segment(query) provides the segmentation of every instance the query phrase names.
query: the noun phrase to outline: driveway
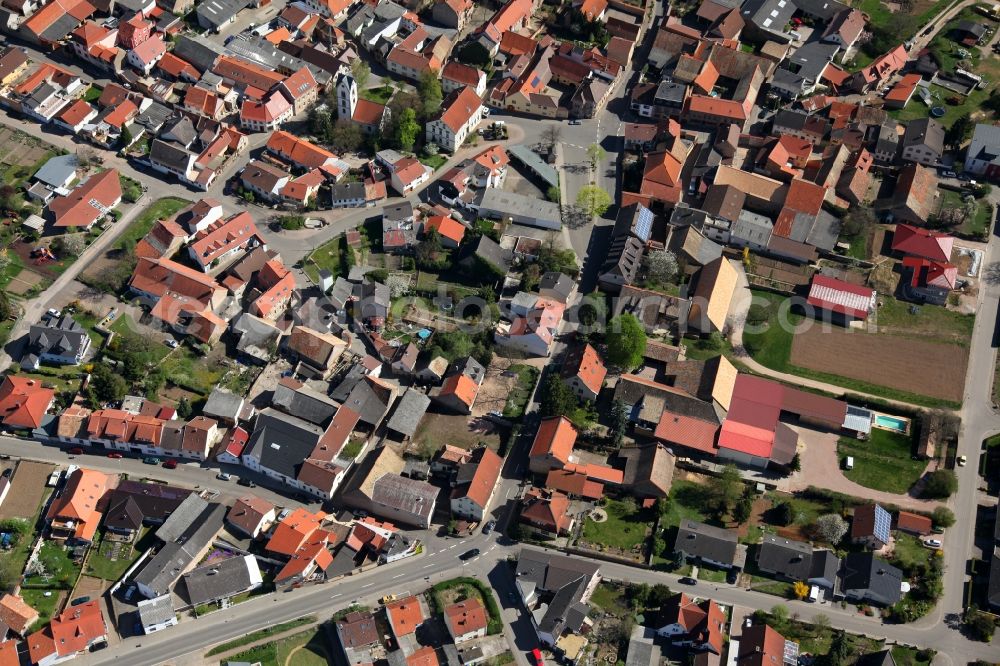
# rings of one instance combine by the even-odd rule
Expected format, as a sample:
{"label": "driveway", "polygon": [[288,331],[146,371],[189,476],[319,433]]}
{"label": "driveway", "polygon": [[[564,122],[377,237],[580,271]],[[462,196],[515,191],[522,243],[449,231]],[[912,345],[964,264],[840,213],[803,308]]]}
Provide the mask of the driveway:
{"label": "driveway", "polygon": [[801,471],[790,476],[787,481],[788,490],[792,492],[804,490],[811,486],[828,489],[833,491],[882,503],[894,504],[904,508],[925,511],[931,511],[938,506],[937,502],[871,489],[851,481],[843,475],[837,453],[837,434],[821,432],[795,426],[790,426],[799,434],[800,440],[799,452],[801,463]]}

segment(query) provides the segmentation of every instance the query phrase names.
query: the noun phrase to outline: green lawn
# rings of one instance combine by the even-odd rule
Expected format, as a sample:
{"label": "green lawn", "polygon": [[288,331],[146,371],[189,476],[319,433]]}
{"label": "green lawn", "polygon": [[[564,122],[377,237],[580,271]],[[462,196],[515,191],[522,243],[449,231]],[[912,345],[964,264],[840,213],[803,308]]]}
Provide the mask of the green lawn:
{"label": "green lawn", "polygon": [[111,581],[117,581],[133,563],[140,553],[135,551],[131,543],[117,543],[110,540],[106,540],[102,538],[98,547],[92,550],[87,560],[87,565],[86,573],[91,576]]}
{"label": "green lawn", "polygon": [[[204,396],[208,395],[226,372],[227,368],[219,363],[217,358],[207,362],[200,353],[184,345],[181,345],[162,359],[160,366],[169,382],[174,385]],[[160,345],[169,350],[165,345]]]}
{"label": "green lawn", "polygon": [[933,555],[934,551],[923,546],[920,540],[916,537],[906,533],[896,532],[895,536],[892,562],[907,575],[916,570],[927,565],[929,560]]}
{"label": "green lawn", "polygon": [[351,438],[341,450],[340,457],[346,460],[353,460],[361,452],[366,440],[363,438]]}
{"label": "green lawn", "polygon": [[384,105],[388,102],[394,91],[394,87],[387,85],[371,88],[360,91],[359,96],[364,99]]}
{"label": "green lawn", "polygon": [[346,277],[351,264],[348,254],[354,251],[347,245],[346,236],[341,235],[316,248],[307,258],[303,266],[305,271],[313,282],[319,283],[319,271],[323,269],[330,271],[335,277],[340,276]]}
{"label": "green lawn", "polygon": [[102,93],[103,89],[96,85],[91,85],[84,94],[83,98],[85,102],[93,103],[97,101]]}
{"label": "green lawn", "polygon": [[[788,299],[784,296],[757,290],[752,290],[755,305],[760,304],[767,312],[768,320],[766,325],[759,327],[763,330],[756,332],[745,331],[743,338],[744,346],[756,361],[770,368],[784,372],[788,371],[794,333],[803,318],[801,314],[793,313],[785,303]],[[747,327],[751,328],[751,323],[747,321]]]}
{"label": "green lawn", "polygon": [[594,591],[589,602],[610,615],[623,616],[628,613],[628,606],[625,597],[625,592],[623,588],[611,585],[605,582],[601,582]]}
{"label": "green lawn", "polygon": [[418,158],[420,162],[426,166],[428,166],[435,170],[439,169],[447,162],[448,158],[446,155],[439,154],[435,155]]}
{"label": "green lawn", "polygon": [[677,479],[673,482],[670,492],[670,499],[667,511],[663,514],[660,525],[662,527],[675,527],[684,519],[703,521],[707,518],[704,509],[711,491],[707,486],[689,481]]}
{"label": "green lawn", "polygon": [[69,589],[75,584],[81,570],[70,558],[69,551],[57,542],[47,540],[43,544],[40,551],[39,558],[47,575],[51,577],[49,583],[62,585]]}
{"label": "green lawn", "polygon": [[625,502],[609,499],[603,508],[607,513],[609,519],[600,523],[585,518],[582,539],[590,543],[604,545],[628,551],[645,545],[647,533],[654,519],[649,510],[638,509],[634,502]]}
{"label": "green lawn", "polygon": [[914,483],[919,479],[927,465],[926,461],[912,459],[913,449],[913,441],[911,436],[880,429],[872,428],[870,440],[862,441],[849,437],[841,437],[838,441],[838,457],[842,459],[849,455],[854,457],[854,470],[844,470],[844,475],[849,479],[868,488],[898,494],[905,494]]}
{"label": "green lawn", "polygon": [[850,246],[846,253],[847,256],[858,259],[865,260],[869,259],[868,239],[868,235],[865,231],[849,239]]}
{"label": "green lawn", "polygon": [[[39,619],[33,626],[34,630],[40,628],[47,624],[55,614],[61,591],[57,589],[52,590],[44,589],[32,589],[22,588],[20,593],[23,601],[39,612]],[[49,596],[45,596],[47,592]]]}
{"label": "green lawn", "polygon": [[788,599],[794,597],[794,588],[792,584],[763,577],[754,576],[751,583],[751,589],[757,591]]}
{"label": "green lawn", "polygon": [[896,666],[924,666],[932,663],[935,650],[929,650],[926,651],[900,645],[895,645],[891,649],[892,656]]}
{"label": "green lawn", "polygon": [[879,294],[880,305],[877,311],[877,323],[879,330],[896,335],[964,346],[968,346],[975,322],[975,316],[964,314],[937,305],[920,305],[917,315],[911,312],[912,304],[900,301],[889,295]]}
{"label": "green lawn", "polygon": [[[899,18],[896,14],[892,12],[879,0],[862,0],[850,4],[854,7],[869,15],[871,25],[876,26],[890,25]],[[925,9],[918,18],[917,25],[922,25],[949,6],[954,0],[937,0],[929,4],[925,2],[919,5]]]}
{"label": "green lawn", "polygon": [[698,572],[698,579],[703,580],[708,582],[719,583],[725,582],[727,573],[724,571],[715,569],[704,566],[700,566]]}
{"label": "green lawn", "polygon": [[183,199],[172,197],[160,198],[148,206],[135,218],[116,243],[116,247],[120,249],[130,244],[136,243],[148,233],[159,219],[167,219],[192,202]]}
{"label": "green lawn", "polygon": [[17,276],[25,266],[19,255],[12,251],[7,251],[7,262],[0,272],[0,289],[6,288],[13,278]]}
{"label": "green lawn", "polygon": [[[758,611],[754,617],[762,617],[767,624],[778,631],[787,640],[799,642],[800,653],[806,653],[816,656],[824,656],[829,652],[834,631],[828,628],[811,624],[788,618],[778,618],[765,611]],[[882,646],[882,641],[864,636],[846,633],[845,635],[849,654],[845,663],[853,663],[859,656],[880,650]]]}
{"label": "green lawn", "polygon": [[318,628],[295,634],[279,641],[256,647],[233,656],[229,661],[236,662],[259,663],[263,666],[286,666],[286,664],[295,664],[295,666],[327,666],[331,663],[322,629]]}
{"label": "green lawn", "polygon": [[503,417],[511,419],[519,419],[524,414],[524,409],[529,399],[537,381],[539,373],[538,369],[533,366],[521,364],[509,366],[508,371],[517,373],[517,380],[516,384],[509,394],[503,410]]}
{"label": "green lawn", "polygon": [[122,314],[108,327],[122,342],[126,348],[135,347],[149,348],[151,357],[150,362],[157,364],[163,360],[172,349],[163,344],[155,344],[147,345],[143,343],[132,344],[132,341],[142,337],[138,326],[128,314]]}

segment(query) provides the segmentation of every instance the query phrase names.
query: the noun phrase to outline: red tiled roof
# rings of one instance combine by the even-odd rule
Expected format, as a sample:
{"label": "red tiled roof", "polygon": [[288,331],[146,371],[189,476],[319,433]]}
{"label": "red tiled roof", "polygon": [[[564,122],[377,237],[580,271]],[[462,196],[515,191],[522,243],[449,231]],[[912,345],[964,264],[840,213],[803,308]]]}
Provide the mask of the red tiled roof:
{"label": "red tiled roof", "polygon": [[547,488],[564,492],[568,494],[588,499],[599,499],[603,497],[603,484],[589,479],[586,474],[562,469],[553,469],[548,472],[545,483]]}
{"label": "red tiled roof", "polygon": [[863,320],[867,318],[875,290],[816,273],[813,277],[807,301],[810,305],[839,314],[845,314],[855,318]]}
{"label": "red tiled roof", "polygon": [[54,217],[54,226],[59,227],[85,227],[91,225],[121,199],[122,193],[118,171],[111,169],[92,176],[65,196],[58,197],[49,204],[49,209]]}
{"label": "red tiled roof", "polygon": [[457,243],[461,243],[465,232],[465,227],[459,222],[449,216],[432,216],[423,222],[424,234],[429,230],[434,230],[440,235]]}
{"label": "red tiled roof", "polygon": [[954,242],[954,238],[946,234],[906,224],[897,224],[893,237],[891,249],[906,254],[944,262],[950,260]]}
{"label": "red tiled roof", "polygon": [[417,627],[426,619],[417,597],[411,596],[385,604],[385,607],[393,632],[397,639],[415,632]]}
{"label": "red tiled roof", "polygon": [[902,261],[903,267],[912,271],[911,286],[916,287],[933,286],[944,289],[952,290],[956,288],[958,270],[956,266],[946,262],[941,262],[919,257],[907,256]]}
{"label": "red tiled roof", "polygon": [[442,111],[439,119],[454,132],[458,132],[461,127],[466,124],[482,105],[482,100],[472,87],[464,87],[449,96],[442,105]]}
{"label": "red tiled roof", "polygon": [[482,72],[477,68],[454,61],[449,61],[442,70],[442,78],[459,83],[465,86],[474,87],[479,84]]}
{"label": "red tiled roof", "polygon": [[569,357],[566,363],[570,370],[592,393],[599,394],[607,373],[607,370],[595,349],[590,344],[586,344]]}
{"label": "red tiled roof", "polygon": [[52,620],[49,626],[29,636],[27,640],[29,652],[32,663],[43,661],[55,654],[61,657],[67,657],[83,650],[91,643],[108,634],[99,601],[94,600],[70,607]]}
{"label": "red tiled roof", "polygon": [[82,99],[78,99],[67,107],[59,116],[60,120],[70,126],[74,127],[85,120],[88,116],[96,111],[92,105]]}
{"label": "red tiled roof", "polygon": [[932,530],[933,524],[931,518],[910,512],[900,510],[897,516],[897,529],[913,532],[922,535],[929,534]]}
{"label": "red tiled roof", "polygon": [[385,105],[374,102],[364,99],[358,99],[354,114],[352,119],[360,124],[374,126],[380,124],[385,114]]}
{"label": "red tiled roof", "polygon": [[511,56],[524,55],[532,55],[537,47],[537,42],[530,37],[522,35],[508,30],[503,32],[499,46],[499,51],[507,54]]}
{"label": "red tiled roof", "polygon": [[564,464],[568,463],[577,437],[577,430],[569,420],[561,417],[552,417],[542,420],[535,437],[529,455],[530,457],[550,455]]}
{"label": "red tiled roof", "polygon": [[716,424],[664,409],[654,433],[656,438],[670,444],[676,444],[712,455],[717,454],[716,437],[720,427]]}
{"label": "red tiled roof", "polygon": [[908,101],[922,77],[918,74],[907,74],[898,82],[891,89],[885,96],[885,100],[902,103]]}

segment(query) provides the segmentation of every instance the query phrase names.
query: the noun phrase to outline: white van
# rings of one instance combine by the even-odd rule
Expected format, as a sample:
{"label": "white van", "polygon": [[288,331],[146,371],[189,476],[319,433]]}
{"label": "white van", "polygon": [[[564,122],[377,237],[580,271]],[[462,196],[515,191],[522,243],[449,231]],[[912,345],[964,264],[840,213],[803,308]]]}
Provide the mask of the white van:
{"label": "white van", "polygon": [[819,601],[820,588],[814,584],[810,589],[807,601],[811,603],[815,603]]}
{"label": "white van", "polygon": [[852,470],[854,467],[854,460],[853,456],[847,456],[844,463],[844,470]]}

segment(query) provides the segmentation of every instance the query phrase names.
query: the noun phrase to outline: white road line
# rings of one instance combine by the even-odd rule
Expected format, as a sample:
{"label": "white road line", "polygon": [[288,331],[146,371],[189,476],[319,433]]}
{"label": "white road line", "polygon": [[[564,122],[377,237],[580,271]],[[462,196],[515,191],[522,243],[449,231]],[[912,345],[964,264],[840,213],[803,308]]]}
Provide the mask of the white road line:
{"label": "white road line", "polygon": [[434,566],[436,566],[432,563],[427,565],[421,568],[424,569],[430,568]]}
{"label": "white road line", "polygon": [[372,584],[365,585],[360,588],[361,589],[365,589],[374,585],[374,583],[370,583]]}
{"label": "white road line", "polygon": [[393,580],[396,579],[403,577],[406,574],[399,574],[397,575],[392,577]]}

